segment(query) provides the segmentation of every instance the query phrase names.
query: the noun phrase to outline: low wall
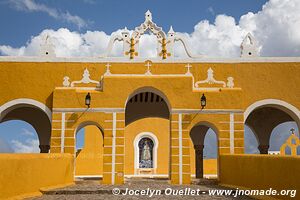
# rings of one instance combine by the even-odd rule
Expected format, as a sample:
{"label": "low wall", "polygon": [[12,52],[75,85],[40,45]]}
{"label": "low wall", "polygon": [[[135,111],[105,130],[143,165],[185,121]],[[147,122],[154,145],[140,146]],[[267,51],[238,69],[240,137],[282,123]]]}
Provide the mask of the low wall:
{"label": "low wall", "polygon": [[203,161],[203,165],[204,175],[217,175],[217,159],[204,159]]}
{"label": "low wall", "polygon": [[73,157],[69,154],[0,154],[0,199],[5,199],[18,196],[21,198],[42,194],[39,191],[40,188],[55,187],[72,184],[73,182],[73,172],[74,174]]}
{"label": "low wall", "polygon": [[[278,191],[282,190],[297,190],[298,193],[300,193],[300,157],[294,156],[287,156],[265,155],[220,155],[219,159],[220,170],[219,179],[221,185],[229,186],[234,188],[245,189],[267,190],[271,188]],[[255,196],[261,199],[291,199],[290,195],[285,196],[283,195],[278,195],[271,198],[268,196]],[[292,199],[299,199],[300,194],[296,194],[296,196]],[[290,194],[293,192],[291,191],[288,193]]]}

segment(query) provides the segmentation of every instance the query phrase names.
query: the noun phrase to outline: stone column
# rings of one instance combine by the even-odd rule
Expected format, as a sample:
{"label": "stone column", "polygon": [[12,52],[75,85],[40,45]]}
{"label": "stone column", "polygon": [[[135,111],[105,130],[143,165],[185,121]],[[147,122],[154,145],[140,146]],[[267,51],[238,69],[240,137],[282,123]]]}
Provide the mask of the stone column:
{"label": "stone column", "polygon": [[50,145],[39,145],[40,151],[40,153],[49,153],[50,147]]}
{"label": "stone column", "polygon": [[204,145],[194,145],[195,153],[195,157],[196,173],[196,178],[203,178],[203,153]]}
{"label": "stone column", "polygon": [[269,145],[261,145],[261,143],[258,147],[258,148],[260,152],[260,154],[268,154]]}

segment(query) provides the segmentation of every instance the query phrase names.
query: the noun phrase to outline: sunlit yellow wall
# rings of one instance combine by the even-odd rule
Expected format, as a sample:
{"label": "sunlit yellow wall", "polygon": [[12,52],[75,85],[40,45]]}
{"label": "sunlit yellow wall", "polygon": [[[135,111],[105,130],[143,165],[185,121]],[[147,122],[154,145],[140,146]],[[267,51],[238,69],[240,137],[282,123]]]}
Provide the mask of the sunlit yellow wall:
{"label": "sunlit yellow wall", "polygon": [[[283,156],[261,155],[220,155],[220,174],[219,176],[221,184],[237,188],[260,189],[269,189],[271,188],[279,190],[295,190],[300,191],[300,175],[299,171],[300,161],[300,157],[294,156]],[[283,199],[292,199],[288,196],[276,196],[276,198]],[[298,194],[295,199],[299,199],[299,194]]]}
{"label": "sunlit yellow wall", "polygon": [[[246,108],[251,104],[258,100],[271,98],[283,100],[299,108],[300,107],[298,82],[300,82],[300,77],[294,75],[300,73],[300,63],[269,63],[255,63],[255,61],[249,63],[193,63],[191,71],[195,77],[195,81],[206,79],[207,70],[210,66],[214,71],[214,75],[217,80],[222,80],[226,81],[230,75],[234,78],[235,87],[242,88],[242,96],[235,96],[235,91],[209,92],[207,95],[209,101],[207,105],[207,109]],[[83,71],[87,67],[93,80],[99,80],[105,71],[105,63],[36,62],[8,62],[0,61],[0,79],[2,84],[0,84],[0,90],[2,94],[0,101],[0,105],[17,98],[31,98],[46,104],[49,108],[56,107],[84,107],[84,93],[76,95],[75,89],[66,93],[72,94],[67,100],[59,98],[53,101],[52,93],[56,87],[62,87],[63,76],[69,76],[72,81],[81,79]],[[155,87],[161,90],[168,98],[173,108],[199,108],[200,93],[192,93],[191,88],[191,78],[130,78],[131,82],[127,77],[111,77],[105,79],[104,92],[99,92],[94,95],[94,107],[123,107],[129,94],[134,90],[145,85]],[[185,63],[154,63],[150,70],[154,74],[183,74],[186,72]],[[138,73],[142,74],[146,72],[145,62],[139,63],[112,63],[110,70],[113,73],[134,74]]]}
{"label": "sunlit yellow wall", "polygon": [[4,199],[17,196],[24,197],[32,196],[41,194],[39,191],[40,188],[50,187],[61,186],[73,183],[73,157],[69,154],[0,154],[0,199]]}
{"label": "sunlit yellow wall", "polygon": [[98,127],[94,126],[86,126],[84,131],[84,145],[82,149],[76,158],[75,171],[75,175],[102,175],[103,167],[103,136],[101,132]]}
{"label": "sunlit yellow wall", "polygon": [[[211,67],[214,71],[214,79],[226,81],[228,77],[233,77],[236,88],[213,91],[192,91],[193,78],[188,76],[177,77],[173,76],[162,77],[144,76],[131,76],[130,74],[144,74],[146,71],[145,62],[111,63],[110,70],[112,74],[129,74],[128,76],[116,76],[104,77],[103,84],[103,90],[99,91],[74,88],[62,88],[64,76],[69,76],[71,81],[81,80],[85,67],[89,70],[91,79],[100,80],[104,73],[106,62],[89,63],[81,62],[8,62],[0,60],[0,88],[1,94],[0,105],[19,98],[28,98],[41,102],[51,109],[66,108],[71,109],[86,108],[84,101],[87,92],[91,93],[92,99],[91,108],[115,108],[124,109],[128,97],[135,91],[146,86],[155,88],[163,93],[170,104],[170,109],[200,109],[200,98],[203,92],[207,99],[206,111],[230,109],[241,110],[234,115],[234,121],[244,122],[243,111],[252,104],[257,101],[265,99],[276,99],[284,101],[300,109],[300,95],[299,91],[300,77],[295,75],[300,73],[300,62],[254,62],[245,62],[221,63],[192,63],[192,72],[195,82],[207,79],[207,70]],[[133,169],[124,164],[124,142],[124,138],[125,118],[124,112],[117,112],[117,120],[116,142],[119,146],[115,149],[117,153],[115,167],[118,176],[114,177],[109,173],[112,169],[112,122],[113,116],[112,112],[81,112],[65,112],[66,121],[64,146],[63,151],[74,154],[74,132],[78,125],[85,121],[91,121],[99,123],[104,129],[104,153],[103,160],[104,182],[110,184],[113,177],[117,183],[123,183],[124,170]],[[190,121],[182,126],[183,130],[182,135],[183,139],[184,155],[191,155],[193,149],[189,140],[189,130],[200,121],[208,121],[218,129],[218,154],[230,153],[229,126],[230,114],[201,113],[195,114],[182,114],[183,120]],[[169,133],[174,144],[170,153],[173,158],[171,162],[172,173],[175,177],[173,183],[178,183],[179,174],[179,153],[178,148],[179,129],[178,122],[180,114],[172,112],[171,117],[171,129]],[[63,111],[53,111],[52,118],[51,153],[61,152],[61,123]],[[152,74],[186,74],[186,62],[180,63],[157,63],[153,62],[151,68]],[[243,137],[244,123],[235,123],[234,128],[234,153],[243,153]],[[185,156],[183,160],[183,179],[189,182],[192,163],[189,157]],[[80,86],[96,86],[90,84]],[[216,86],[208,84],[204,87]],[[128,161],[133,162],[133,159],[128,159]],[[165,173],[164,170],[158,173]],[[126,142],[126,147],[130,148]]]}
{"label": "sunlit yellow wall", "polygon": [[169,171],[169,161],[170,153],[169,155],[170,144],[169,139],[170,141],[170,133],[169,128],[170,124],[169,120],[160,118],[146,118],[135,121],[127,126],[126,125],[125,132],[125,175],[134,175],[134,140],[139,133],[144,132],[150,132],[154,134],[157,138],[159,142],[158,146],[157,159],[157,167],[156,174],[164,175],[168,175]]}
{"label": "sunlit yellow wall", "polygon": [[217,159],[204,159],[203,165],[204,169],[204,175],[217,175]]}

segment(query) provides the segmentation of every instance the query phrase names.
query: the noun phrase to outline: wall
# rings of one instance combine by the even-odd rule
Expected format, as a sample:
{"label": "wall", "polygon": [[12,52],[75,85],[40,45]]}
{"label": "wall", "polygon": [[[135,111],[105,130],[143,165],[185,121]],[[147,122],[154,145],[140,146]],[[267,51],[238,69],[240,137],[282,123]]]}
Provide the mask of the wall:
{"label": "wall", "polygon": [[154,134],[157,138],[159,142],[157,151],[157,165],[156,174],[164,175],[168,176],[169,172],[169,159],[170,155],[169,151],[170,147],[170,143],[169,120],[160,118],[143,118],[132,123],[125,127],[125,133],[125,175],[134,175],[134,141],[137,135],[143,132],[150,132]]}
{"label": "wall", "polygon": [[[295,190],[300,191],[300,175],[299,171],[300,161],[300,157],[292,156],[285,156],[263,155],[220,155],[219,160],[220,168],[220,172],[219,179],[221,184],[224,185],[230,186],[234,188],[263,189],[289,190]],[[276,198],[283,199],[292,199],[288,196],[276,196]],[[298,194],[295,199],[299,199],[300,194]]]}
{"label": "wall", "polygon": [[102,175],[103,169],[103,137],[102,133],[97,126],[86,126],[84,131],[84,145],[82,149],[76,158],[75,171],[75,175],[87,176],[89,175],[93,176],[97,175],[98,176]]}
{"label": "wall", "polygon": [[23,198],[36,195],[42,195],[39,191],[40,188],[50,187],[61,186],[73,183],[73,157],[69,154],[0,154],[0,199],[6,199],[12,197],[21,196],[18,198]]}

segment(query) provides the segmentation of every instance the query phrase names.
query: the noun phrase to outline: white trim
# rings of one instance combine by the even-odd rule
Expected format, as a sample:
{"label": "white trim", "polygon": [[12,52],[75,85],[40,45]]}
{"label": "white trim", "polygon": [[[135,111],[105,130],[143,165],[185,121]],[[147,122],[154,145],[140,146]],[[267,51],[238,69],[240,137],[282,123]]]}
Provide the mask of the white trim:
{"label": "white trim", "polygon": [[202,113],[206,113],[221,114],[238,113],[243,113],[243,110],[239,109],[204,109],[198,108],[200,109],[172,109],[172,114],[180,113],[187,114]]}
{"label": "white trim", "polygon": [[154,144],[153,151],[153,167],[155,171],[157,168],[157,155],[159,142],[156,136],[156,135],[151,132],[140,132],[135,138],[133,143],[134,151],[134,174],[137,175],[137,169],[139,169],[139,149],[138,145],[139,141],[143,138],[148,137],[152,140]]}
{"label": "white trim", "polygon": [[261,57],[249,58],[245,57],[229,58],[211,57],[191,58],[183,58],[185,59],[179,58],[168,59],[162,60],[161,58],[150,58],[136,57],[131,60],[126,57],[107,57],[103,58],[99,57],[74,57],[70,58],[64,57],[45,57],[35,56],[37,57],[29,56],[0,56],[0,62],[63,62],[67,63],[71,62],[94,63],[99,63],[106,64],[107,62],[112,63],[117,63],[121,62],[128,63],[144,63],[148,60],[151,59],[152,63],[185,63],[183,64],[190,63],[258,63],[263,62],[261,63],[269,62],[267,63],[288,62],[300,62],[300,57]]}
{"label": "white trim", "polygon": [[[0,106],[0,121],[1,121],[3,117],[4,117],[6,113],[10,111],[10,108],[14,108],[22,105],[23,104],[31,105],[36,107],[40,109],[45,112],[45,113],[51,122],[52,117],[52,113],[50,109],[44,104],[38,101],[32,99],[24,98],[18,98],[20,99],[15,99],[8,102]],[[0,59],[1,61],[1,57],[0,55]],[[6,110],[9,109],[9,111]]]}
{"label": "white trim", "polygon": [[116,119],[117,117],[116,112],[113,112],[113,125],[112,138],[113,136],[112,141],[112,185],[114,185],[115,181],[115,167],[116,151],[116,145],[115,147],[116,143]]}
{"label": "white trim", "polygon": [[258,108],[266,106],[274,107],[278,109],[282,110],[291,116],[296,122],[299,128],[300,128],[300,112],[298,108],[284,101],[276,99],[266,99],[258,101],[257,101],[252,104],[248,107],[247,108],[244,113],[244,123],[248,117],[251,113],[252,111]]}
{"label": "white trim", "polygon": [[178,120],[178,124],[179,132],[178,130],[179,138],[179,183],[181,186],[183,178],[182,173],[183,173],[182,164],[182,156],[183,158],[182,153],[182,115],[183,114],[179,113]]}
{"label": "white trim", "polygon": [[[176,114],[181,113],[185,114],[204,113],[218,114],[241,113],[241,115],[244,111],[240,109],[195,109],[177,109],[175,108],[171,110],[172,115],[173,114]],[[56,113],[67,112],[65,113],[72,112],[102,112],[111,113],[116,112],[123,113],[125,112],[125,108],[80,108],[53,108],[53,112]],[[188,121],[184,121],[184,123],[188,123]],[[160,95],[159,95],[159,96],[163,97]]]}
{"label": "white trim", "polygon": [[230,153],[233,154],[234,154],[234,113],[230,113]]}
{"label": "white trim", "polygon": [[66,112],[105,112],[109,113],[118,112],[125,112],[125,108],[53,108],[53,112],[55,113]]}
{"label": "white trim", "polygon": [[61,126],[61,153],[64,153],[64,146],[65,132],[65,114],[63,111],[62,115]]}
{"label": "white trim", "polygon": [[101,178],[104,176],[102,175],[76,175],[73,177],[78,178]]}

